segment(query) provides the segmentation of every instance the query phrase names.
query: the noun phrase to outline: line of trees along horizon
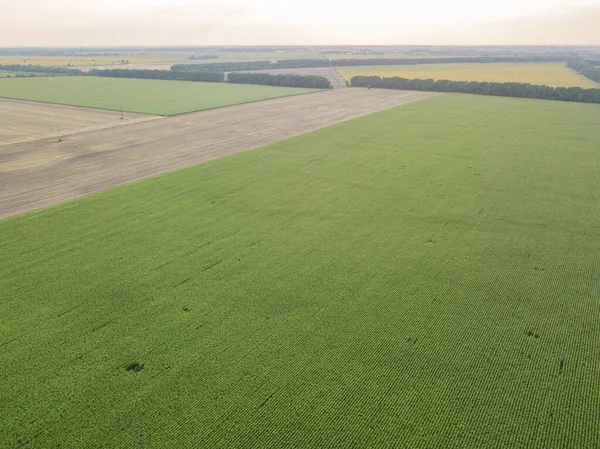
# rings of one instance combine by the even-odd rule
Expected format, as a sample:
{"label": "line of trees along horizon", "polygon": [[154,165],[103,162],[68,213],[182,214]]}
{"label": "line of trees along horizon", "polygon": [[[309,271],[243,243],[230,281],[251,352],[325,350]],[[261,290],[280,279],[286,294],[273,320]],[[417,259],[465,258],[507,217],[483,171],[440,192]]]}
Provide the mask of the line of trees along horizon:
{"label": "line of trees along horizon", "polygon": [[542,85],[534,85],[527,83],[509,83],[443,80],[423,79],[409,79],[398,77],[356,76],[351,79],[351,87],[368,87],[388,89],[436,92],[477,94],[482,95],[511,97],[591,103],[600,103],[600,89],[585,89],[578,87],[553,87]]}
{"label": "line of trees along horizon", "polygon": [[596,67],[588,62],[583,60],[572,60],[567,63],[567,67],[571,68],[580,74],[593,81],[600,83],[600,68]]}
{"label": "line of trees along horizon", "polygon": [[567,62],[566,58],[556,57],[537,57],[459,57],[437,58],[399,58],[343,59],[334,60],[320,59],[282,60],[276,62],[264,61],[254,61],[219,63],[187,64],[175,64],[170,68],[174,71],[217,71],[232,72],[239,71],[305,68],[351,66],[390,65],[448,64],[465,63],[546,63]]}

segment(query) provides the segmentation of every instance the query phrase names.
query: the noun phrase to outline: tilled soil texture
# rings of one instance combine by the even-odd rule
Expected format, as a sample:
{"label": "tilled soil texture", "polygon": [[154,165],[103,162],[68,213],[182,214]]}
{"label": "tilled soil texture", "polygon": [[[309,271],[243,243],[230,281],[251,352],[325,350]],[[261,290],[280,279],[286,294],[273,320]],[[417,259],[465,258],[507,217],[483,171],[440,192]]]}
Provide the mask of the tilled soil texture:
{"label": "tilled soil texture", "polygon": [[329,80],[334,88],[343,88],[347,87],[346,80],[335,67],[319,67],[315,68],[301,68],[285,69],[263,70],[240,71],[244,73],[266,73],[274,75],[282,75],[287,74],[302,75],[306,76],[309,75],[325,77]]}
{"label": "tilled soil texture", "polygon": [[61,143],[54,138],[0,147],[0,219],[53,205],[121,185],[262,146],[350,119],[430,97],[433,93],[358,89],[341,89],[235,106],[94,131],[73,134],[65,137]]}
{"label": "tilled soil texture", "polygon": [[0,147],[4,145],[35,140],[52,137],[57,140],[63,136],[77,132],[101,129],[144,121],[153,120],[160,117],[151,115],[131,113],[124,114],[122,120],[120,112],[32,102],[0,98]]}

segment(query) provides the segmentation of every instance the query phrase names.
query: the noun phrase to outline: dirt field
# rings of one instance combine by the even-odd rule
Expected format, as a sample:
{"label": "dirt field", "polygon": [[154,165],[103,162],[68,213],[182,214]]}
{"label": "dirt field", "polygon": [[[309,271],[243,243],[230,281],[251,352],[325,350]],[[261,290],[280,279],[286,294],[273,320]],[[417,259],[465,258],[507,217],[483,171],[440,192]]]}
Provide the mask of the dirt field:
{"label": "dirt field", "polygon": [[434,94],[430,93],[357,89],[339,89],[206,111],[174,117],[70,135],[60,143],[55,138],[10,145],[0,146],[0,219],[53,205],[113,187],[265,145],[353,118],[426,98]]}
{"label": "dirt field", "polygon": [[257,73],[268,73],[274,75],[290,74],[301,75],[306,75],[321,76],[329,79],[334,88],[343,88],[347,87],[346,80],[335,67],[319,67],[317,68],[306,68],[284,69],[266,70],[244,71],[242,72]]}
{"label": "dirt field", "polygon": [[150,115],[127,113],[122,121],[120,112],[99,110],[69,106],[55,105],[7,99],[0,99],[0,147],[8,144],[35,140],[52,137],[57,140],[59,136],[85,131],[94,130],[156,119],[160,117]]}

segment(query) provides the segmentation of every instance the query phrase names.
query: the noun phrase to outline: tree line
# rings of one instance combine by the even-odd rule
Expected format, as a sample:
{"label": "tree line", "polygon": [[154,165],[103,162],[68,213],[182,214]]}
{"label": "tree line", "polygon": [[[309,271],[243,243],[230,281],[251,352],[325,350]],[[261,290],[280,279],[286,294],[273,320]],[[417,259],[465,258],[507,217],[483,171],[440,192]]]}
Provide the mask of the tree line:
{"label": "tree line", "polygon": [[187,59],[192,60],[202,60],[217,59],[220,57],[217,55],[192,55]]}
{"label": "tree line", "polygon": [[[96,69],[88,71],[87,75],[94,76],[124,78],[134,78],[168,80],[190,81],[213,82],[222,82],[226,81],[224,72],[179,72],[167,70],[127,69],[108,69],[104,70]],[[294,87],[317,88],[326,89],[331,87],[330,81],[323,77],[317,76],[291,75],[272,75],[265,73],[244,73],[236,72],[228,75],[227,80],[229,83],[244,84],[254,84],[287,87]]]}
{"label": "tree line", "polygon": [[76,69],[63,68],[57,67],[53,67],[37,65],[0,65],[0,70],[14,72],[32,72],[38,74],[69,76],[79,76],[83,74],[82,70]]}
{"label": "tree line", "polygon": [[351,87],[371,87],[389,89],[424,91],[435,92],[450,92],[497,96],[539,99],[591,103],[600,103],[600,89],[585,89],[578,87],[552,87],[544,85],[534,85],[527,83],[509,83],[441,80],[425,79],[408,79],[399,77],[385,78],[377,76],[356,76],[351,79]]}
{"label": "tree line", "polygon": [[467,63],[539,63],[564,62],[566,58],[557,56],[535,56],[533,57],[457,57],[435,58],[382,58],[360,59],[354,58],[333,60],[319,59],[281,60],[276,62],[262,61],[194,64],[176,64],[170,68],[174,71],[215,71],[232,72],[239,71],[284,69],[347,66],[388,65],[446,64]]}
{"label": "tree line", "polygon": [[252,73],[235,72],[227,74],[228,83],[251,84],[268,85],[272,86],[289,87],[312,88],[327,89],[332,87],[329,80],[321,76],[284,74],[285,75],[273,75],[265,73]]}
{"label": "tree line", "polygon": [[582,60],[569,60],[566,66],[572,69],[591,80],[595,81],[600,83],[600,68],[598,68],[586,61]]}
{"label": "tree line", "polygon": [[194,81],[215,82],[223,82],[225,78],[224,72],[176,72],[169,70],[132,69],[105,69],[107,70],[92,69],[87,74],[91,76],[126,78],[154,79],[167,80]]}

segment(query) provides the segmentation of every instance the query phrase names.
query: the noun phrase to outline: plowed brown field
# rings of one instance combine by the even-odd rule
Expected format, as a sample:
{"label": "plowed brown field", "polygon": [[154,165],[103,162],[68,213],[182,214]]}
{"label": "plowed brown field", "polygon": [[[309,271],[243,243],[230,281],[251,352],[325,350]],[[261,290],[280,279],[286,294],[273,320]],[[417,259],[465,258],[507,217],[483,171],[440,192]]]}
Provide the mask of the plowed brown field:
{"label": "plowed brown field", "polygon": [[56,204],[135,181],[208,161],[245,150],[256,148],[353,118],[426,98],[434,94],[430,93],[358,89],[340,89],[323,92],[241,105],[99,130],[72,134],[64,137],[61,142],[54,138],[17,144],[0,146],[0,219]]}
{"label": "plowed brown field", "polygon": [[69,106],[39,103],[9,99],[0,99],[0,146],[8,144],[28,141],[51,137],[56,138],[63,135],[77,132],[101,129],[155,119],[160,117],[150,115],[130,113],[126,113],[122,120],[120,112]]}

